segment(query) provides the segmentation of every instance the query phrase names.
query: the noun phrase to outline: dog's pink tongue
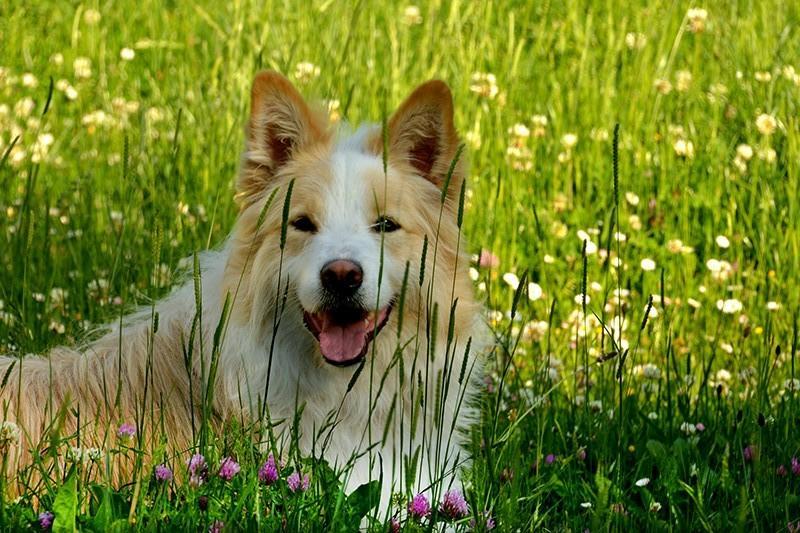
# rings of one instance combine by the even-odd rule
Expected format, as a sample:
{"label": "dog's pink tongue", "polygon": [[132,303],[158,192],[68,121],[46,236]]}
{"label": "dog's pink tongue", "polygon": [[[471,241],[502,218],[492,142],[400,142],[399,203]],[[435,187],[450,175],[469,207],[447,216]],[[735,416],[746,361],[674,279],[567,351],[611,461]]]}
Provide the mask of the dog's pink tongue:
{"label": "dog's pink tongue", "polygon": [[325,320],[319,334],[320,348],[323,355],[329,360],[341,363],[347,362],[359,356],[366,345],[367,328],[364,321],[359,321],[345,325],[334,324],[327,320]]}

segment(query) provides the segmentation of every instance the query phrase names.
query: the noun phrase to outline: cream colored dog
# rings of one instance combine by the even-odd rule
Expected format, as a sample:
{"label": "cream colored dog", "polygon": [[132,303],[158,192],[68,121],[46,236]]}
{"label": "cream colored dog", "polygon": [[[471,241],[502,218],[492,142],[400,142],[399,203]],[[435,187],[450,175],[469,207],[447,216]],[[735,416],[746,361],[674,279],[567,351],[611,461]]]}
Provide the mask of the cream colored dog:
{"label": "cream colored dog", "polygon": [[[332,465],[351,463],[345,474],[349,488],[382,476],[385,504],[391,491],[401,489],[405,461],[418,456],[415,484],[421,491],[439,482],[450,483],[458,462],[466,460],[459,434],[474,413],[467,406],[485,343],[480,307],[474,300],[458,213],[465,171],[454,126],[451,94],[446,84],[434,80],[417,88],[388,121],[385,139],[381,126],[367,125],[350,134],[335,135],[285,78],[270,71],[256,76],[237,195],[241,213],[221,250],[201,255],[202,306],[197,305],[195,282],[191,280],[154,306],[113,325],[103,337],[80,349],[57,348],[48,357],[0,358],[0,378],[8,376],[0,397],[5,418],[21,426],[23,435],[8,464],[17,470],[29,462],[56,412],[67,402],[66,431],[77,430],[73,409],[80,410],[82,444],[102,446],[109,427],[135,420],[148,450],[164,438],[175,453],[191,449],[194,424],[198,424],[209,375],[214,374],[211,419],[217,429],[233,416],[254,420],[267,414],[279,439],[285,440],[298,408],[303,407],[297,430],[302,453],[324,456]],[[464,357],[468,342],[476,356]]]}

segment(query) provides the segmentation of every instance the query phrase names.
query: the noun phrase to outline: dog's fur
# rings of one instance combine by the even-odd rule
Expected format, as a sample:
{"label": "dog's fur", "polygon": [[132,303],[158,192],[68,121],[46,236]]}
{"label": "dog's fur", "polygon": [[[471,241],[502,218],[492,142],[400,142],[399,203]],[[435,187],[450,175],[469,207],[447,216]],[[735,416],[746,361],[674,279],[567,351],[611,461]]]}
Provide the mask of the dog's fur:
{"label": "dog's fur", "polygon": [[[385,138],[381,126],[367,124],[351,134],[334,134],[322,114],[315,113],[286,79],[273,72],[261,72],[255,79],[236,199],[241,209],[233,231],[221,250],[201,255],[202,309],[199,313],[192,279],[155,305],[111,326],[103,337],[80,349],[57,348],[46,357],[0,358],[0,378],[8,374],[7,384],[0,393],[0,418],[15,421],[24,431],[9,463],[13,470],[31,461],[31,450],[41,450],[50,419],[67,402],[65,433],[77,430],[76,413],[93,428],[113,428],[121,422],[136,420],[148,451],[157,447],[160,430],[173,451],[192,448],[192,418],[199,421],[204,377],[209,374],[214,338],[228,295],[232,304],[222,339],[211,412],[213,426],[219,428],[232,418],[258,419],[270,372],[266,411],[276,434],[286,436],[299,406],[303,407],[297,430],[301,452],[320,454],[339,466],[360,453],[347,482],[350,488],[382,474],[384,501],[391,490],[398,490],[403,457],[420,451],[417,486],[423,489],[443,477],[449,484],[456,461],[466,460],[458,433],[470,418],[466,399],[474,392],[469,375],[458,385],[466,343],[472,338],[472,355],[485,348],[480,306],[474,299],[456,213],[466,165],[459,157],[451,94],[446,84],[434,80],[417,88],[388,121]],[[320,287],[320,271],[328,261],[345,258],[363,266],[363,285],[347,305],[365,308],[364,324],[374,326],[393,307],[384,327],[366,347],[366,364],[348,393],[356,366],[341,368],[324,360],[319,342],[304,323],[314,313],[336,314],[339,304]],[[83,446],[108,444],[108,436],[84,427],[81,436]],[[191,375],[186,371],[185,352],[196,316],[198,321]],[[291,181],[292,191],[284,246],[281,250],[283,205]],[[401,227],[393,232],[376,231],[375,222],[386,215]],[[480,373],[480,355],[468,359],[467,372]],[[327,360],[339,364],[359,361],[339,352]],[[317,229],[313,232],[295,221],[305,215]],[[424,277],[420,283],[421,256],[428,238]],[[402,332],[398,306],[404,292]],[[384,173],[383,148],[387,147],[388,167]],[[447,348],[452,308],[452,344]],[[268,209],[264,208],[273,191],[278,191]],[[407,290],[401,289],[407,268]]]}

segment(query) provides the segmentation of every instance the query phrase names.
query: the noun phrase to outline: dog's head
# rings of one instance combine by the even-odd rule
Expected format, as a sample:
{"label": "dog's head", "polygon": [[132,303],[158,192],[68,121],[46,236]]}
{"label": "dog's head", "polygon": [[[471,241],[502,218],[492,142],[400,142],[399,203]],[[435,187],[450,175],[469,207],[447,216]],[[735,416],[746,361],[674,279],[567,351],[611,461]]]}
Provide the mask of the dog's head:
{"label": "dog's head", "polygon": [[[317,340],[322,357],[331,364],[343,366],[360,361],[367,352],[371,341],[385,325],[395,323],[393,312],[402,291],[408,304],[419,300],[418,275],[425,238],[436,244],[443,287],[452,284],[456,262],[458,234],[456,219],[458,196],[463,178],[463,164],[457,159],[458,139],[454,126],[451,92],[443,82],[433,80],[417,88],[389,119],[384,137],[381,126],[366,126],[343,138],[333,135],[323,114],[314,112],[286,79],[273,72],[262,72],[254,80],[245,151],[236,195],[241,208],[228,267],[233,277],[242,274],[242,304],[252,322],[264,321],[287,295],[287,306],[295,306],[309,333]],[[263,210],[275,190],[272,205]],[[404,279],[408,279],[407,290],[403,292]]]}

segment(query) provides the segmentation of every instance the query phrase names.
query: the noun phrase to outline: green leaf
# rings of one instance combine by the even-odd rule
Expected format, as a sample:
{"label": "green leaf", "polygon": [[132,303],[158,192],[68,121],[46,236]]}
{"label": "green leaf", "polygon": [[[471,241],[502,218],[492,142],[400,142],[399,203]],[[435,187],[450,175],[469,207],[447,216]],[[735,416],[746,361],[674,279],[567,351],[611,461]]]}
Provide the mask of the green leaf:
{"label": "green leaf", "polygon": [[353,519],[351,523],[356,523],[362,519],[372,509],[376,506],[380,498],[380,484],[376,479],[367,483],[361,485],[352,492],[347,498],[347,506],[349,510],[350,517]]}
{"label": "green leaf", "polygon": [[77,482],[73,471],[69,476],[67,480],[58,491],[53,506],[53,511],[55,518],[52,527],[53,533],[70,533],[76,531],[77,497]]}

